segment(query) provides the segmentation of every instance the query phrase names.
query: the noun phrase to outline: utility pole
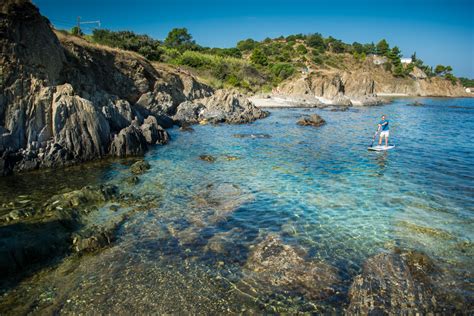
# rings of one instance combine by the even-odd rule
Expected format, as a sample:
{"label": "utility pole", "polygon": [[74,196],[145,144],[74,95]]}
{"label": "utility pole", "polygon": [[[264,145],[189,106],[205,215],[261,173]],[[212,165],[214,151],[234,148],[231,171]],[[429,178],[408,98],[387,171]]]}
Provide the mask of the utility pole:
{"label": "utility pole", "polygon": [[81,24],[80,20],[80,16],[78,16],[77,19],[77,26],[78,32],[80,35],[80,24]]}

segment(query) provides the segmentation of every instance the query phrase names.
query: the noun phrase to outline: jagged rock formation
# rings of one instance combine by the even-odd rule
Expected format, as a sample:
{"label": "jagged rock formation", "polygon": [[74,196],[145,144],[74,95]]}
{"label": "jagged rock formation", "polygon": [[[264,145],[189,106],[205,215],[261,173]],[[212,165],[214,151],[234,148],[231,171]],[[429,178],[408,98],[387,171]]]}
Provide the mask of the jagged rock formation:
{"label": "jagged rock formation", "polygon": [[456,97],[467,96],[464,88],[459,84],[453,85],[450,81],[438,77],[428,78],[423,71],[416,67],[407,78],[397,78],[384,69],[384,65],[375,65],[372,58],[368,58],[362,63],[355,63],[350,55],[345,57],[341,64],[341,69],[332,68],[328,69],[318,69],[308,74],[293,78],[281,84],[278,89],[279,94],[302,96],[314,96],[330,100],[335,104],[347,105],[351,102],[357,104],[371,105],[376,103],[376,95],[391,95],[389,94],[412,96],[435,96]]}
{"label": "jagged rock formation", "polygon": [[186,108],[189,102],[193,102],[203,109],[202,117],[213,122],[228,122],[233,123],[248,122],[264,117],[265,113],[255,107],[241,96],[228,92],[218,92],[214,95],[212,88],[198,82],[192,76],[159,67],[155,67],[140,55],[92,44],[80,38],[52,31],[47,19],[41,16],[37,8],[27,0],[5,0],[0,6],[0,88],[0,174],[7,174],[15,170],[23,170],[67,165],[112,155],[117,156],[142,155],[150,145],[167,143],[169,136],[163,128],[171,127],[174,122],[171,117],[177,114],[179,108]]}

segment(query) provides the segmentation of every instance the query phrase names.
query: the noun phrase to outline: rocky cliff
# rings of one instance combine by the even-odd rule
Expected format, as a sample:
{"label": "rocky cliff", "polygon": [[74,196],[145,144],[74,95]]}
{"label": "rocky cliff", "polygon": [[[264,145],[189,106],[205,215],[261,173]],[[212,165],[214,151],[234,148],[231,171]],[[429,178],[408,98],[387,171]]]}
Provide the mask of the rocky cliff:
{"label": "rocky cliff", "polygon": [[340,68],[321,68],[315,65],[310,66],[309,72],[292,78],[282,83],[277,90],[278,94],[300,96],[314,96],[345,105],[344,103],[370,103],[376,96],[418,96],[451,97],[469,97],[463,86],[459,84],[453,84],[448,80],[438,77],[428,78],[424,72],[415,66],[408,77],[398,78],[393,76],[390,72],[386,70],[383,64],[376,64],[373,57],[369,57],[363,62],[356,62],[352,56],[348,55],[341,60]]}
{"label": "rocky cliff", "polygon": [[0,6],[0,174],[7,174],[13,171],[67,165],[112,155],[117,156],[142,155],[150,145],[167,143],[168,135],[164,129],[170,127],[176,122],[195,121],[195,116],[179,115],[179,121],[172,119],[183,108],[194,107],[197,117],[215,122],[243,123],[265,117],[266,113],[256,108],[243,97],[228,91],[215,92],[212,88],[198,82],[192,76],[162,67],[155,67],[140,55],[92,44],[80,38],[53,31],[47,19],[41,16],[37,8],[27,0],[5,0]]}

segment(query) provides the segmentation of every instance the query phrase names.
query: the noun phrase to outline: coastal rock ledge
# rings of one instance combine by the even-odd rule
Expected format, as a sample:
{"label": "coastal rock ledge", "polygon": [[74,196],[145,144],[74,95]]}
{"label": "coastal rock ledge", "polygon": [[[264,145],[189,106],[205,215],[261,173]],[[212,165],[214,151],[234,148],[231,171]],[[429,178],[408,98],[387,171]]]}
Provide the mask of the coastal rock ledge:
{"label": "coastal rock ledge", "polygon": [[[204,120],[214,123],[248,123],[264,117],[268,114],[257,108],[243,96],[234,91],[216,91],[187,74],[163,66],[153,65],[140,55],[135,53],[96,45],[77,37],[53,30],[48,20],[41,16],[37,8],[28,0],[5,0],[0,5],[0,97],[0,174],[5,175],[13,172],[48,167],[66,166],[109,156],[130,156],[143,155],[152,145],[168,143],[169,135],[164,129],[174,124],[195,123]],[[189,114],[189,107],[195,112]]]}

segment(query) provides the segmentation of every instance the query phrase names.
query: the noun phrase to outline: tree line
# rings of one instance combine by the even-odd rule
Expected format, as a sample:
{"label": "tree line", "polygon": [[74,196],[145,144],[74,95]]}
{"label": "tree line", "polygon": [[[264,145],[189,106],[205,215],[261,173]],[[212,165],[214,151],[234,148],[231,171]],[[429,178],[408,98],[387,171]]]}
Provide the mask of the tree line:
{"label": "tree line", "polygon": [[233,48],[214,48],[202,46],[196,43],[192,36],[186,28],[174,28],[168,34],[166,38],[162,41],[154,39],[147,35],[142,35],[129,31],[112,31],[104,29],[97,29],[87,38],[93,42],[136,52],[150,60],[188,66],[204,72],[214,79],[217,85],[228,85],[246,88],[255,85],[260,87],[268,85],[267,90],[294,74],[298,68],[304,68],[308,61],[320,66],[343,67],[343,59],[337,56],[341,54],[352,54],[357,61],[363,61],[371,54],[386,57],[386,63],[382,66],[396,77],[408,76],[415,66],[422,70],[428,76],[441,76],[456,83],[457,79],[452,73],[452,66],[437,65],[434,69],[426,64],[413,53],[411,56],[412,62],[404,66],[401,61],[401,50],[396,46],[391,47],[385,39],[380,40],[377,44],[353,42],[351,45],[331,36],[325,38],[319,33],[289,35],[288,37],[267,38],[262,41],[251,39],[240,40]]}

